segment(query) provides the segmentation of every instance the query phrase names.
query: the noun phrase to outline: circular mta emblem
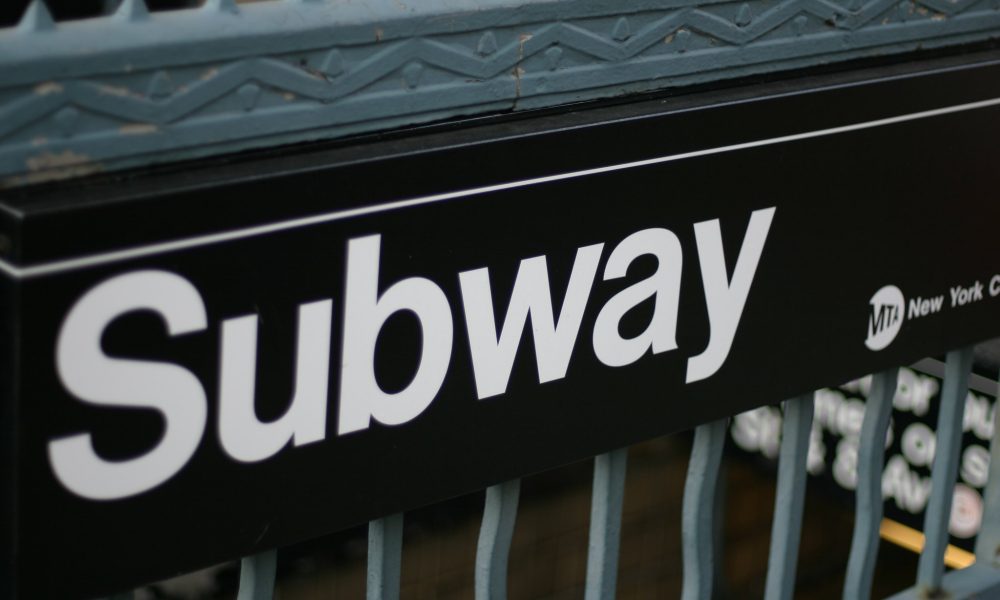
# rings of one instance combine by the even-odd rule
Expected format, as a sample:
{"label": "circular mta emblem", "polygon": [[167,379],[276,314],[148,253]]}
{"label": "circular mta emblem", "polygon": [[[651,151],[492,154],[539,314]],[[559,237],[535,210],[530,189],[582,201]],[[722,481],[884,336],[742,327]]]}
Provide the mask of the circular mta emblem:
{"label": "circular mta emblem", "polygon": [[864,344],[871,350],[876,351],[884,349],[895,339],[903,323],[904,309],[904,297],[900,289],[893,285],[887,285],[878,290],[870,299],[867,336]]}

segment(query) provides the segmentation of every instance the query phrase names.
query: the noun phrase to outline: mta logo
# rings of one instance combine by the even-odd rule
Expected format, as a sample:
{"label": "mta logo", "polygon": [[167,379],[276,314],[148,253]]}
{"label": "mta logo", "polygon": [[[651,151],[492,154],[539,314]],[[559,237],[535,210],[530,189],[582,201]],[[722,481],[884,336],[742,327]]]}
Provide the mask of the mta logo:
{"label": "mta logo", "polygon": [[895,339],[903,323],[905,301],[902,293],[897,286],[889,285],[878,290],[871,298],[869,311],[867,337],[865,344],[869,349],[876,351],[884,349]]}
{"label": "mta logo", "polygon": [[901,319],[900,311],[899,307],[893,304],[881,304],[877,306],[873,304],[870,308],[869,321],[869,336],[876,335],[894,324]]}

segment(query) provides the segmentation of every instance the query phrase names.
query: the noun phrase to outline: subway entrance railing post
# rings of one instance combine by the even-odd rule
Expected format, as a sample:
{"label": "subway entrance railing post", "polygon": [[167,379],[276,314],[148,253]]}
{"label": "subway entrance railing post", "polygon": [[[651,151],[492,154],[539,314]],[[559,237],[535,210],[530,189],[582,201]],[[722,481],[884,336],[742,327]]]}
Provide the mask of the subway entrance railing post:
{"label": "subway entrance railing post", "polygon": [[624,9],[586,1],[426,3],[390,16],[380,6],[297,0],[248,3],[211,0],[198,7],[160,12],[141,0],[102,3],[104,15],[62,22],[63,6],[33,0],[16,25],[0,32],[0,598],[129,598],[136,586],[224,561],[240,560],[239,599],[273,598],[279,555],[289,545],[368,523],[367,598],[399,598],[406,511],[486,489],[474,569],[476,599],[505,599],[523,477],[576,461],[594,459],[584,597],[593,600],[616,597],[628,448],[659,436],[694,430],[681,513],[662,516],[683,523],[683,598],[712,599],[719,577],[717,527],[728,420],[749,409],[781,403],[784,415],[764,598],[794,598],[815,390],[874,373],[857,454],[854,532],[842,596],[867,599],[877,576],[885,441],[901,368],[926,357],[946,357],[922,556],[914,585],[897,598],[1000,594],[1000,460],[991,460],[975,566],[946,573],[944,558],[974,346],[1000,336],[1000,214],[996,140],[1000,138],[1000,10],[994,2],[635,2]]}

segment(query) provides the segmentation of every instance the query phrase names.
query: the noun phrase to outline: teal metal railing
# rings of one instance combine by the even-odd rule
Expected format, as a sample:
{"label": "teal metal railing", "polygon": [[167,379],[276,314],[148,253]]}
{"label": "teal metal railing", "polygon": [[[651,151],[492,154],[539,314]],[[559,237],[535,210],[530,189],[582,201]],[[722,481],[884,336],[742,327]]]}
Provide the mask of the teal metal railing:
{"label": "teal metal railing", "polygon": [[[944,554],[948,541],[948,522],[957,475],[963,416],[972,365],[972,347],[952,351],[947,356],[937,428],[937,448],[932,470],[932,489],[923,527],[926,538],[914,587],[892,597],[899,600],[935,597],[961,598],[988,597],[1000,592],[1000,446],[995,436],[991,443],[990,477],[985,490],[985,512],[975,551],[975,565],[945,574]],[[843,591],[844,600],[869,599],[875,575],[883,509],[882,480],[885,444],[899,369],[893,368],[874,375],[862,426],[857,471],[855,524]],[[696,428],[684,492],[682,519],[684,578],[682,596],[683,600],[706,600],[713,597],[713,583],[718,580],[716,524],[720,474],[728,423],[726,418]],[[807,458],[813,418],[814,395],[809,394],[785,401],[774,514],[764,598],[768,600],[784,600],[794,597],[796,569],[807,478]],[[585,600],[609,600],[615,598],[627,449],[620,449],[595,457],[585,591]],[[516,479],[487,488],[475,566],[475,600],[501,600],[506,597],[507,561],[516,522],[520,482]],[[369,523],[367,600],[395,600],[399,598],[404,516],[397,513]],[[243,559],[238,600],[270,600],[274,595],[276,550]],[[130,593],[113,597],[124,600]]]}
{"label": "teal metal railing", "polygon": [[890,369],[874,376],[862,426],[859,450],[856,496],[856,513],[851,552],[849,557],[844,592],[845,597],[863,599],[869,597],[876,563],[879,540],[879,528],[882,518],[883,505],[882,492],[882,473],[884,462],[884,446],[882,442],[888,429],[897,379],[897,369]]}

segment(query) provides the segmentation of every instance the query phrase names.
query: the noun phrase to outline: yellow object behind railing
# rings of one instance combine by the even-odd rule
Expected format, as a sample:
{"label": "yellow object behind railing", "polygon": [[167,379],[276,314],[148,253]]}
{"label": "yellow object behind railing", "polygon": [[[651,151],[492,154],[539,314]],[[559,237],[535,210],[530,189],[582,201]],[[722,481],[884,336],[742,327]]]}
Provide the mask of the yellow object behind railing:
{"label": "yellow object behind railing", "polygon": [[[925,537],[923,533],[917,530],[890,519],[883,518],[880,527],[880,536],[890,542],[919,554],[924,547]],[[975,557],[973,553],[949,544],[946,549],[944,559],[946,566],[955,569],[963,569],[975,563]]]}

